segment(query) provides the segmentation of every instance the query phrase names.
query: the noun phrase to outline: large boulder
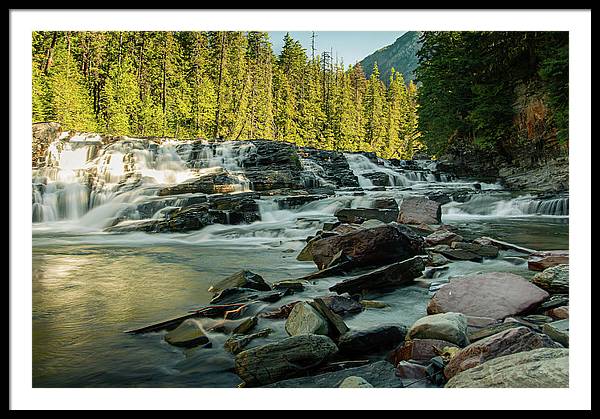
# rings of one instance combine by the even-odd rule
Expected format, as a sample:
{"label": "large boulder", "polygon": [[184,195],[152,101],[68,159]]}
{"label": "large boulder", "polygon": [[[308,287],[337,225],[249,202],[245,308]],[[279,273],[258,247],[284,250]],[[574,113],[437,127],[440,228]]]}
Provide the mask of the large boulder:
{"label": "large boulder", "polygon": [[461,372],[479,365],[489,360],[502,356],[520,352],[528,351],[540,348],[553,348],[558,347],[551,339],[544,335],[537,333],[526,327],[522,326],[516,328],[512,328],[472,343],[455,354],[446,366],[444,370],[444,375],[449,379]]}
{"label": "large boulder", "polygon": [[516,353],[496,358],[462,372],[456,375],[448,381],[445,387],[450,388],[558,388],[569,387],[569,372],[568,349],[558,348],[541,348],[529,351]]}
{"label": "large boulder", "polygon": [[327,335],[329,332],[328,322],[320,313],[307,302],[300,302],[294,306],[289,315],[285,324],[285,331],[291,336],[311,334],[320,335]]}
{"label": "large boulder", "polygon": [[404,340],[406,333],[406,326],[395,324],[384,324],[371,329],[361,330],[353,330],[349,331],[340,337],[338,341],[338,347],[341,354],[352,356],[367,355],[389,349],[394,347]]}
{"label": "large boulder", "polygon": [[449,312],[459,312],[471,317],[486,317],[496,319],[501,319],[530,311],[538,306],[547,298],[549,294],[520,276],[511,273],[501,272],[492,272],[490,273],[480,273],[451,279],[449,283],[437,291],[428,304],[427,311],[430,314]]}
{"label": "large boulder", "polygon": [[405,224],[441,224],[441,205],[437,202],[424,197],[405,197],[400,204],[398,222]]}
{"label": "large boulder", "polygon": [[532,280],[533,283],[539,287],[553,294],[569,293],[569,265],[565,264],[560,264],[546,269],[542,272],[535,274]]}
{"label": "large boulder", "polygon": [[246,270],[241,270],[222,280],[217,282],[208,289],[209,292],[217,293],[229,288],[244,288],[262,291],[270,291],[271,287],[267,284],[261,276],[250,271]]}
{"label": "large boulder", "polygon": [[360,224],[367,220],[378,220],[384,223],[396,221],[398,216],[398,210],[390,209],[360,208],[352,209],[354,208],[345,208],[337,211],[335,214],[339,221],[345,223],[355,223]]}
{"label": "large boulder", "polygon": [[319,269],[327,267],[335,256],[340,252],[352,261],[353,266],[361,266],[394,262],[405,260],[423,252],[423,240],[409,228],[395,223],[391,223],[383,226],[366,229],[360,229],[344,234],[313,240],[308,244],[312,258]]}
{"label": "large boulder", "polygon": [[370,290],[391,288],[410,283],[416,278],[422,275],[425,265],[424,259],[418,255],[407,260],[388,265],[365,274],[346,279],[328,289],[339,294],[347,293],[354,294],[366,290]]}
{"label": "large boulder", "polygon": [[321,335],[300,335],[287,338],[281,341],[249,349],[238,354],[235,359],[235,371],[248,386],[260,386],[270,384],[288,378],[306,373],[337,353],[337,346],[329,337]]}
{"label": "large boulder", "polygon": [[409,330],[406,335],[406,340],[412,340],[417,338],[422,339],[437,339],[447,341],[463,347],[469,344],[468,335],[468,329],[466,317],[460,313],[453,313],[449,312],[440,314],[428,315],[416,321]]}

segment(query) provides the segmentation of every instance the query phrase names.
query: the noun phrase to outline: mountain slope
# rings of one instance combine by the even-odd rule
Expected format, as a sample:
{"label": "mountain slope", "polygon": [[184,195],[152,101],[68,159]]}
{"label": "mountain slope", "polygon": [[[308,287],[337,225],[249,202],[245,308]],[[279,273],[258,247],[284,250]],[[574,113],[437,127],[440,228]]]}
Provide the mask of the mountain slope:
{"label": "mountain slope", "polygon": [[363,59],[360,63],[367,77],[371,75],[374,63],[377,62],[380,73],[381,80],[388,84],[392,67],[402,73],[406,82],[414,79],[414,71],[418,65],[417,51],[419,50],[421,45],[419,39],[421,32],[413,31],[409,31],[400,37],[392,44],[378,50]]}

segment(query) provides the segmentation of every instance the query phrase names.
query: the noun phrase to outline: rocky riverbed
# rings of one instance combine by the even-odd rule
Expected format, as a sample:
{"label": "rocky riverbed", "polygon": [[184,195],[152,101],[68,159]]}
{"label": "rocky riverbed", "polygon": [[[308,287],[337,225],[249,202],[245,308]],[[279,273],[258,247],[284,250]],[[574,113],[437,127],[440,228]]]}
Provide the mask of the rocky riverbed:
{"label": "rocky riverbed", "polygon": [[508,191],[500,179],[457,178],[429,160],[387,161],[372,155],[299,148],[290,144],[261,140],[230,142],[119,138],[63,132],[53,125],[36,127],[32,198],[33,226],[33,318],[34,386],[376,387],[568,387],[568,190],[552,195]]}

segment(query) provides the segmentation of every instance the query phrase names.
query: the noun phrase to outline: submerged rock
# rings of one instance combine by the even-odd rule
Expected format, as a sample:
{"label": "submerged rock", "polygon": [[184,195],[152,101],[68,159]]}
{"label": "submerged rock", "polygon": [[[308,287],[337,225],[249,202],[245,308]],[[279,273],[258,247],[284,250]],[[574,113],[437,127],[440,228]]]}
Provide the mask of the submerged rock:
{"label": "submerged rock", "polygon": [[260,386],[269,384],[298,375],[306,373],[337,353],[337,347],[329,337],[321,335],[300,335],[288,338],[281,341],[249,349],[238,354],[235,359],[235,371],[248,386]]}
{"label": "submerged rock", "polygon": [[449,312],[459,312],[468,316],[501,319],[530,311],[540,305],[550,294],[539,288],[520,276],[511,273],[501,272],[489,272],[464,276],[451,279],[449,283],[436,292],[427,307],[427,312],[431,314]]}
{"label": "submerged rock", "polygon": [[556,388],[569,387],[569,372],[568,349],[556,348],[542,348],[499,357],[486,362],[478,366],[459,373],[449,380],[445,387],[450,388]]}
{"label": "submerged rock", "polygon": [[209,338],[205,335],[204,331],[197,321],[190,319],[183,322],[176,328],[165,335],[165,341],[174,346],[189,348],[209,343]]}
{"label": "submerged rock", "polygon": [[448,313],[429,315],[418,320],[411,326],[406,335],[406,340],[412,340],[416,338],[425,339],[437,339],[447,341],[462,347],[469,345],[467,325],[467,321],[464,315],[460,313]]}
{"label": "submerged rock", "polygon": [[554,348],[558,346],[545,335],[536,333],[526,327],[522,327],[512,328],[472,343],[458,352],[445,367],[444,372],[445,376],[449,379],[461,372],[479,365],[492,359],[511,354],[528,351],[540,348]]}

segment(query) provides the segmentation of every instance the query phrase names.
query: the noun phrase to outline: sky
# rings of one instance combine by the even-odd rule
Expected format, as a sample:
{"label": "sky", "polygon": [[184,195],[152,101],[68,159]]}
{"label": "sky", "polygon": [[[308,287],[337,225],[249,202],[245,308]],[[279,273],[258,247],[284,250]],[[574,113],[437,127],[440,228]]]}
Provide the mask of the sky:
{"label": "sky", "polygon": [[[339,60],[343,60],[346,67],[351,64],[354,64],[382,47],[392,44],[397,38],[403,35],[406,31],[391,32],[389,31],[370,31],[366,32],[354,31],[341,32],[331,31],[320,31],[315,33],[315,55],[321,54],[324,51],[331,51],[333,48],[333,58],[337,55]],[[295,39],[301,42],[302,46],[306,49],[307,55],[311,55],[311,38],[312,32],[308,31],[299,32],[289,31],[290,35]],[[283,39],[286,33],[284,30],[283,32],[269,32],[274,52],[279,54],[283,45]]]}

